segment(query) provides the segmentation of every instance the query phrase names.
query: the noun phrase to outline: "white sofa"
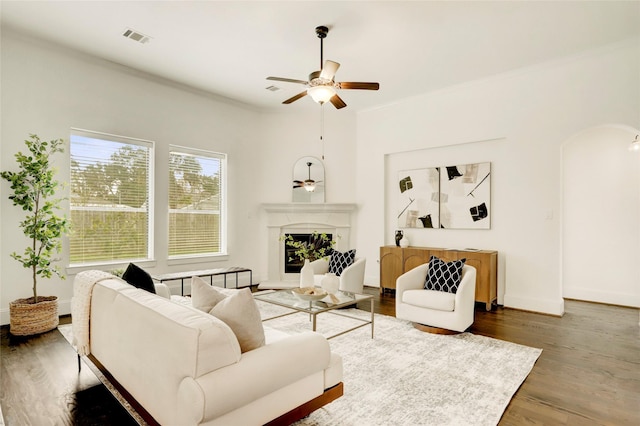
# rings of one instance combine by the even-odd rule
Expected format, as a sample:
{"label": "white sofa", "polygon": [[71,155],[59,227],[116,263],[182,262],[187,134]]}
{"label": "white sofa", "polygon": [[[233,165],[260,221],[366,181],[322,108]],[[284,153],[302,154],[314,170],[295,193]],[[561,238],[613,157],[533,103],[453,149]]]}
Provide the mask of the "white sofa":
{"label": "white sofa", "polygon": [[243,353],[233,332],[224,322],[206,313],[168,299],[167,289],[157,288],[164,297],[134,287],[118,279],[107,279],[95,283],[91,299],[90,328],[90,359],[96,361],[161,425],[261,425],[274,420],[287,424],[307,414],[342,395],[342,359],[331,352],[327,340],[319,334],[310,332],[290,336],[265,328],[266,345]]}
{"label": "white sofa", "polygon": [[[366,263],[366,258],[355,258],[353,263],[343,270],[339,278],[340,280],[340,285],[339,290],[353,293],[362,294],[364,285],[364,278]],[[325,275],[329,270],[329,262],[330,258],[326,257],[311,262],[314,272],[314,284],[317,286],[321,286],[321,282]]]}
{"label": "white sofa", "polygon": [[476,269],[469,265],[464,265],[462,269],[462,276],[461,281],[455,294],[441,291],[428,290],[424,289],[429,263],[425,263],[410,270],[396,279],[396,317],[416,323],[433,327],[462,332],[466,330],[474,322],[475,304]]}

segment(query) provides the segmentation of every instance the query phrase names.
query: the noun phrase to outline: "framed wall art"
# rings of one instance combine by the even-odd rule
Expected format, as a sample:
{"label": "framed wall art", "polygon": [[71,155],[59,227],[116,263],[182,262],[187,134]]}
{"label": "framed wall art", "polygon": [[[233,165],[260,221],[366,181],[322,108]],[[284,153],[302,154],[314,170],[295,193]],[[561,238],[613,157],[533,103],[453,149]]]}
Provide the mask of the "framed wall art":
{"label": "framed wall art", "polygon": [[439,207],[440,168],[434,168],[429,168],[400,171],[398,173],[398,210],[397,215],[398,227],[403,228],[440,228]]}
{"label": "framed wall art", "polygon": [[441,167],[440,178],[440,227],[447,229],[490,229],[491,197],[491,162]]}

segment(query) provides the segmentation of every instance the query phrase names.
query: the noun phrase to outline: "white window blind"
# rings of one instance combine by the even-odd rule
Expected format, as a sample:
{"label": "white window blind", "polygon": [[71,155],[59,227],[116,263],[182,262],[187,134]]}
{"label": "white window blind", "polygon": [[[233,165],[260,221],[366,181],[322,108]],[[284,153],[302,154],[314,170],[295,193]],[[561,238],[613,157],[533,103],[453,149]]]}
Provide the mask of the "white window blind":
{"label": "white window blind", "polygon": [[70,140],[71,190],[70,204],[71,216],[70,255],[70,265],[76,265],[152,259],[153,217],[150,207],[153,203],[152,190],[153,142],[75,129],[72,129]]}
{"label": "white window blind", "polygon": [[217,153],[173,146],[170,152],[169,177],[169,258],[224,254],[226,250],[224,239],[225,220],[224,215],[224,194],[226,170],[226,155]]}

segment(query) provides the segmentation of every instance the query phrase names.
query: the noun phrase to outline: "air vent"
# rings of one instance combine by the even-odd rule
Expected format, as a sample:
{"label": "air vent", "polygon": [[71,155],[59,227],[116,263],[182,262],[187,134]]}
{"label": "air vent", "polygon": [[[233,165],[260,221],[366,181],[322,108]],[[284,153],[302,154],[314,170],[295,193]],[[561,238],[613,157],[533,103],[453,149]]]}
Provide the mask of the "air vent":
{"label": "air vent", "polygon": [[280,88],[276,86],[271,85],[271,86],[266,87],[266,91],[267,90],[274,92],[280,90]]}
{"label": "air vent", "polygon": [[123,36],[142,44],[144,44],[148,42],[151,38],[139,32],[129,28],[128,28],[123,32]]}

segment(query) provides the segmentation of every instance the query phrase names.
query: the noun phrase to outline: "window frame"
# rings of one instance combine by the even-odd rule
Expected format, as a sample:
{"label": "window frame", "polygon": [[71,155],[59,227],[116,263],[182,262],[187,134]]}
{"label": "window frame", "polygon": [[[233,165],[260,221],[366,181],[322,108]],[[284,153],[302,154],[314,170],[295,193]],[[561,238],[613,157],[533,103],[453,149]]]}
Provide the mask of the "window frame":
{"label": "window frame", "polygon": [[[155,266],[156,262],[155,255],[155,163],[155,142],[150,140],[143,139],[72,127],[70,130],[69,147],[69,182],[72,181],[71,171],[72,159],[71,151],[72,139],[74,136],[85,137],[93,139],[101,139],[107,141],[144,147],[148,150],[147,179],[147,257],[143,258],[100,260],[89,262],[71,262],[70,246],[71,236],[68,237],[69,240],[67,258],[68,262],[67,273],[73,274],[79,271],[93,268],[106,266],[115,268],[121,266],[126,265],[131,262],[145,266]],[[70,187],[69,192],[69,215],[74,210],[72,204]]]}
{"label": "window frame", "polygon": [[[227,234],[227,180],[228,154],[215,151],[170,144],[168,154],[168,160],[175,153],[216,159],[220,161],[220,186],[219,191],[220,195],[219,216],[220,214],[219,225],[219,252],[215,253],[211,252],[207,253],[178,255],[169,255],[171,232],[171,224],[170,216],[171,212],[169,188],[167,194],[167,227],[166,231],[167,241],[167,247],[166,252],[168,265],[200,262],[207,259],[214,261],[220,261],[228,259]],[[169,179],[167,179],[167,186],[169,183]]]}

